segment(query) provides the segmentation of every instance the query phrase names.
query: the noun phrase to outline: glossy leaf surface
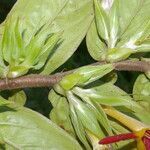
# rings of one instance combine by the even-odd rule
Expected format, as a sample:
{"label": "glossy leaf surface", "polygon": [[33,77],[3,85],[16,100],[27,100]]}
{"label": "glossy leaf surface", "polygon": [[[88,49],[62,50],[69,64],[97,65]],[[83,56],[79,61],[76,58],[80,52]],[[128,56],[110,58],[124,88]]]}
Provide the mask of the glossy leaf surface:
{"label": "glossy leaf surface", "polygon": [[103,64],[105,65],[89,66],[91,65],[83,67],[82,67],[73,72],[73,73],[66,76],[61,80],[59,84],[60,84],[60,86],[66,90],[68,90],[74,87],[75,86],[79,86],[77,85],[81,86],[86,85],[95,81],[101,78],[105,75],[112,71],[114,68],[115,67],[111,64]]}
{"label": "glossy leaf surface", "polygon": [[23,106],[26,102],[27,97],[24,91],[22,90],[16,90],[12,91],[12,93],[8,99],[8,100],[13,102],[20,106]]}
{"label": "glossy leaf surface", "polygon": [[[59,0],[53,1],[45,0],[44,2],[39,0],[31,1],[18,0],[6,19],[4,23],[5,25],[8,19],[15,23],[17,19],[21,22],[17,30],[14,34],[13,25],[12,27],[12,31],[7,33],[8,32],[3,33],[3,36],[5,36],[5,42],[7,46],[5,49],[4,55],[5,53],[4,59],[11,64],[11,69],[13,73],[9,73],[8,77],[14,77],[22,75],[26,73],[31,68],[36,69],[40,69],[47,61],[47,63],[44,69],[42,69],[42,74],[49,74],[65,62],[74,52],[84,37],[93,18],[92,0],[83,0],[82,2],[71,0],[62,0],[64,1]],[[11,49],[9,54],[5,51],[8,49],[14,44],[12,40],[14,38],[18,37],[17,39],[22,41],[16,41],[21,45],[23,44],[26,48],[24,55],[28,54],[29,58],[25,58],[23,65],[12,67],[12,61],[10,62],[10,57]],[[57,37],[55,40],[48,37],[53,33],[55,37],[55,33],[61,33],[61,37]],[[18,60],[17,56],[14,56],[13,59]],[[21,46],[19,50],[25,49]],[[2,27],[0,31],[3,31]],[[13,50],[17,50],[14,47]],[[22,60],[21,56],[18,57],[21,59]],[[43,43],[45,44],[43,47]],[[19,42],[24,41],[21,43]]]}
{"label": "glossy leaf surface", "polygon": [[43,149],[47,150],[51,149],[55,149],[59,150],[60,149],[64,150],[68,149],[72,149],[72,147],[76,150],[82,149],[76,141],[75,139],[74,139],[64,131],[58,127],[53,123],[46,118],[39,114],[33,111],[23,107],[17,107],[12,105],[8,106],[0,106],[0,127],[1,125],[0,132],[0,138],[1,144],[3,144],[6,150],[15,149],[20,149],[18,150],[24,149],[26,150],[31,149],[35,150],[39,149]]}
{"label": "glossy leaf surface", "polygon": [[136,80],[135,84],[134,85],[133,92],[133,96],[136,101],[146,101],[150,103],[150,82],[148,78],[145,78],[147,77],[143,74],[141,74],[141,76],[140,74]]}
{"label": "glossy leaf surface", "polygon": [[79,94],[80,95],[89,97],[92,101],[98,102],[100,104],[112,106],[127,106],[132,108],[134,106],[134,102],[130,96],[125,92],[116,86],[111,83],[105,83],[107,84],[103,84],[99,86],[91,88],[92,89],[82,89],[76,88],[76,89]]}
{"label": "glossy leaf surface", "polygon": [[73,127],[71,123],[70,116],[70,110],[69,105],[66,98],[61,96],[58,94],[52,89],[49,94],[49,97],[48,97],[50,101],[53,106],[53,108],[50,113],[50,119],[55,123],[62,128],[67,132],[73,136],[75,136]]}
{"label": "glossy leaf surface", "polygon": [[126,59],[132,54],[140,52],[149,52],[150,50],[150,42],[149,38],[150,32],[150,16],[149,18],[150,11],[149,6],[150,8],[150,1],[148,0],[139,0],[135,1],[127,0],[126,1],[122,0],[115,0],[111,1],[107,0],[97,1],[99,0],[94,0],[95,16],[95,21],[96,27],[93,22],[90,28],[87,35],[87,44],[89,52],[94,59],[100,61],[105,60],[110,62],[119,61]]}

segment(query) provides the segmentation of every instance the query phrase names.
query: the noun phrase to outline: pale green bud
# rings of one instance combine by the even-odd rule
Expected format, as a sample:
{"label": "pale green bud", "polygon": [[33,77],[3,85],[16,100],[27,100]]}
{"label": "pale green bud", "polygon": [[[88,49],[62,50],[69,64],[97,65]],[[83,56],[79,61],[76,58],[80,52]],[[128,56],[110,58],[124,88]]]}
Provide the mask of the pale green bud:
{"label": "pale green bud", "polygon": [[115,62],[123,60],[127,58],[133,53],[134,53],[134,50],[127,48],[111,48],[113,49],[108,49],[108,54],[107,52],[106,60],[109,62]]}

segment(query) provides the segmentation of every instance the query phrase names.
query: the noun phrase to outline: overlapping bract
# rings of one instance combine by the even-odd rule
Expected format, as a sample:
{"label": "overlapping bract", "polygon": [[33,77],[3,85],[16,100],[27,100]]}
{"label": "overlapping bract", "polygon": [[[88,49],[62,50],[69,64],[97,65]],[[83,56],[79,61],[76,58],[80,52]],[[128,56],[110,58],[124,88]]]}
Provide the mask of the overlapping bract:
{"label": "overlapping bract", "polygon": [[[53,109],[50,114],[50,118],[61,127],[73,136],[77,135],[79,139],[83,144],[86,149],[91,149],[89,141],[93,147],[93,149],[97,147],[98,143],[98,139],[100,139],[108,135],[113,135],[114,130],[116,133],[116,126],[120,126],[120,124],[116,125],[115,128],[112,124],[112,120],[107,118],[107,116],[103,109],[108,106],[112,106],[118,109],[122,108],[122,110],[135,114],[133,113],[138,110],[142,110],[142,108],[135,102],[133,100],[127,93],[123,91],[118,87],[117,87],[111,82],[104,83],[99,81],[99,79],[111,72],[115,68],[110,64],[106,64],[99,66],[92,66],[82,67],[74,71],[73,73],[66,76],[56,85],[55,85],[53,90],[49,93],[49,99],[53,105]],[[112,146],[108,145],[99,145],[99,147],[108,149]],[[95,85],[96,80],[99,84]],[[67,109],[61,109],[64,108],[65,105]],[[90,84],[93,84],[91,89]],[[121,128],[124,130],[124,127]]]}
{"label": "overlapping bract", "polygon": [[130,55],[139,52],[150,52],[150,15],[149,17],[150,11],[149,9],[150,5],[150,1],[148,0],[139,0],[135,1],[125,0],[127,1],[121,0],[94,0],[95,19],[92,24],[88,32],[87,37],[87,45],[90,55],[96,60],[103,60],[111,62],[118,61],[128,58]]}
{"label": "overlapping bract", "polygon": [[[58,0],[52,1],[48,0],[40,1],[34,0],[30,1],[26,0],[18,0],[8,15],[6,19],[0,26],[0,39],[1,41],[5,28],[6,21],[7,23],[9,19],[12,18],[11,21],[13,25],[16,21],[17,18],[21,24],[21,33],[23,33],[25,47],[29,44],[32,37],[43,27],[44,30],[48,27],[47,32],[48,36],[55,34],[61,34],[60,41],[56,45],[54,49],[50,52],[47,60],[42,69],[40,70],[41,74],[49,74],[56,70],[60,66],[74,53],[79,45],[86,34],[89,27],[93,19],[93,6],[91,0],[82,0],[84,1],[76,0],[77,1],[71,0]],[[21,74],[25,74],[28,66],[23,67],[13,68],[14,74],[8,76],[20,76]],[[39,64],[34,68],[39,69],[43,64],[46,57],[45,54],[42,56],[40,56],[40,60]],[[35,49],[35,46],[39,47],[42,41],[41,42],[37,41],[41,39],[36,39],[37,43],[33,39],[30,49],[32,45]],[[20,75],[16,75],[16,70],[20,70]],[[41,32],[38,37],[42,38]],[[34,58],[35,60],[34,56],[29,56]],[[3,65],[0,69],[4,67]],[[7,68],[6,74],[8,72]],[[44,41],[46,39],[42,39]],[[51,50],[47,50],[47,52]],[[79,29],[80,26],[80,31]],[[3,76],[5,75],[0,75]],[[45,25],[45,29],[44,28]]]}
{"label": "overlapping bract", "polygon": [[[73,92],[75,87],[77,86],[81,86],[82,87],[95,81],[102,77],[113,70],[114,67],[110,64],[105,64],[107,65],[97,66],[92,66],[82,67],[78,69],[71,74],[66,76],[61,80],[59,84],[55,85],[54,88],[55,91],[52,90],[49,95],[49,98],[52,103],[54,108],[50,114],[51,119],[59,125],[63,127],[67,132],[71,133],[72,131],[72,127],[73,125],[75,131],[73,132],[75,133],[86,148],[87,149],[91,149],[91,145],[90,147],[87,137],[87,136],[91,134],[94,135],[94,139],[96,136],[96,140],[105,136],[104,133],[99,125],[102,121],[103,128],[104,126],[106,127],[106,131],[110,134],[112,134],[107,118],[105,114],[101,108],[99,111],[100,105],[99,107],[97,102],[93,103],[90,99],[86,101],[86,98],[82,100],[79,97],[80,95]],[[60,118],[65,111],[61,112],[63,110],[61,109],[56,109],[58,106],[60,100],[65,102],[67,100],[68,105],[66,105],[67,109],[69,109],[69,113],[65,114],[65,118],[69,118],[67,120],[61,119],[62,117]],[[93,141],[93,138],[91,138],[91,141]],[[69,123],[71,121],[72,125]],[[55,112],[55,117],[54,114],[54,110]],[[92,119],[92,123],[91,125],[91,121]],[[70,126],[68,129],[68,125]],[[106,147],[108,146],[103,146]]]}
{"label": "overlapping bract", "polygon": [[22,25],[19,19],[15,18],[8,18],[5,23],[4,34],[3,32],[2,38],[0,42],[0,51],[1,57],[0,56],[1,68],[1,78],[7,77],[10,78],[14,78],[23,75],[29,71],[29,69],[40,69],[45,63],[50,53],[59,42],[61,34],[60,32],[56,33],[52,33],[49,29],[49,23],[44,24],[32,35],[31,36],[29,42],[25,42],[24,35],[27,29],[22,28]]}

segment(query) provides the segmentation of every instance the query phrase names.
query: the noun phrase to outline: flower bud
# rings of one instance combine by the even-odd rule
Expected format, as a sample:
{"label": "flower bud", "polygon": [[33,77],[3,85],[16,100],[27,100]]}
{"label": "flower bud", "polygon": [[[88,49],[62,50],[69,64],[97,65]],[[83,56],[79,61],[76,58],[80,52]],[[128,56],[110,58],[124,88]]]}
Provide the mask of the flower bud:
{"label": "flower bud", "polygon": [[128,48],[111,48],[113,49],[108,49],[108,54],[107,52],[106,60],[109,62],[115,62],[123,60],[129,57],[133,52],[133,50]]}

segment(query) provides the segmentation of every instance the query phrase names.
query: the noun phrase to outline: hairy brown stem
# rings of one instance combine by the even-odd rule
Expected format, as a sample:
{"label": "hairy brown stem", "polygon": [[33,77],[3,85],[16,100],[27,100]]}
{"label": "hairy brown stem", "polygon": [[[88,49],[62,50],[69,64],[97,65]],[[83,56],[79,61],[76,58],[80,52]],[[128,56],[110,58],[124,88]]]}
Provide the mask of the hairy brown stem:
{"label": "hairy brown stem", "polygon": [[[51,75],[39,75],[41,74],[28,75],[12,79],[1,79],[0,82],[0,90],[4,90],[17,89],[31,87],[50,87],[59,82],[62,78],[64,76],[73,72],[75,70],[71,70],[71,71],[62,72]],[[115,67],[115,70],[124,71],[133,71],[146,72],[150,71],[150,64],[149,62],[141,61],[134,61],[126,60],[128,61],[123,61],[115,63],[113,63]],[[104,62],[99,62],[95,63],[90,65],[97,65],[104,64]]]}
{"label": "hairy brown stem", "polygon": [[125,61],[114,63],[115,69],[119,71],[134,71],[145,72],[150,71],[150,62],[142,61],[135,61],[127,60]]}

